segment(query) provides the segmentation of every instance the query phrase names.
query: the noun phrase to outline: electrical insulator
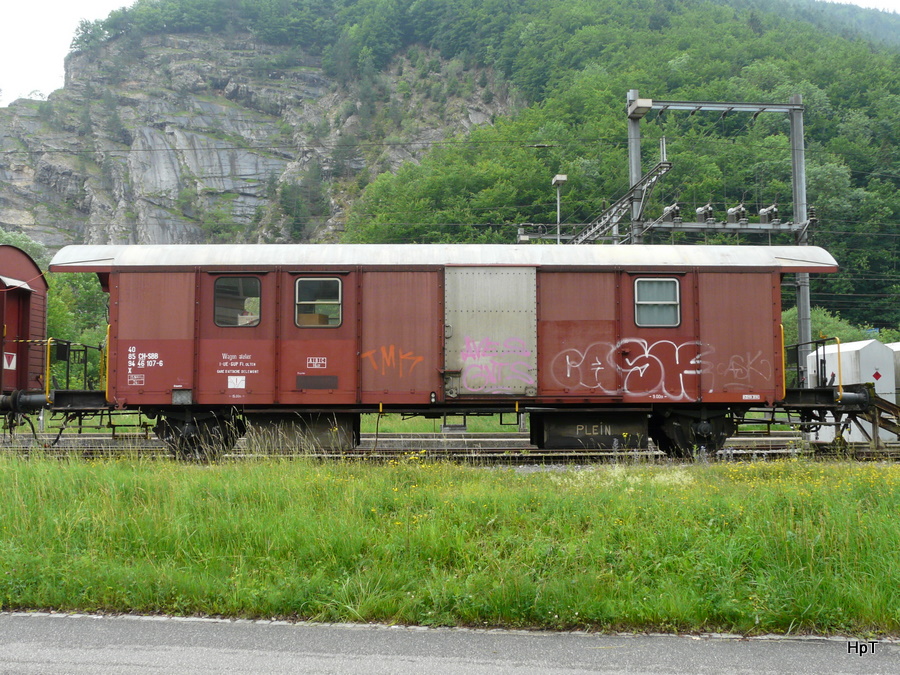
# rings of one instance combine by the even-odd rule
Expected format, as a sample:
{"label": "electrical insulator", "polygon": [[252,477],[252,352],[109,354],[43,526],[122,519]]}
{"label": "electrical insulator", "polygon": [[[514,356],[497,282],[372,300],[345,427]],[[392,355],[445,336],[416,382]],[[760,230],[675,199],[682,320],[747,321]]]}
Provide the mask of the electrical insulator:
{"label": "electrical insulator", "polygon": [[760,223],[765,224],[779,222],[777,205],[773,204],[759,210]]}
{"label": "electrical insulator", "polygon": [[739,204],[739,205],[728,209],[726,223],[736,224],[746,220],[747,212],[743,204]]}
{"label": "electrical insulator", "polygon": [[681,221],[680,214],[680,206],[676,203],[664,208],[661,221],[669,223],[679,222]]}

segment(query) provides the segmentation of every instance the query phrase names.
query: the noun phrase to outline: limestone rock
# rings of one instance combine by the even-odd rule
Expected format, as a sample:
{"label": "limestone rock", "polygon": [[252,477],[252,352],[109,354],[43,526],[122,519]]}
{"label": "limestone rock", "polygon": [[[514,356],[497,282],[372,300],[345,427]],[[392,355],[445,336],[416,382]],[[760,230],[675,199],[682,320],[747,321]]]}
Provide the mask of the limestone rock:
{"label": "limestone rock", "polygon": [[[485,81],[456,62],[441,65],[448,72],[418,76],[415,60],[404,54],[374,82],[342,87],[326,76],[318,59],[289,49],[258,44],[250,36],[180,35],[147,37],[139,43],[116,39],[89,53],[73,53],[66,59],[66,85],[44,101],[19,100],[0,110],[0,228],[24,232],[52,249],[68,243],[191,243],[225,241],[334,241],[340,237],[346,211],[361,182],[420,158],[436,142],[486,123],[515,107],[514,98],[501,87],[493,87],[489,97],[475,81]],[[292,185],[300,196],[300,201],[283,198]],[[431,70],[438,55],[426,52]]]}

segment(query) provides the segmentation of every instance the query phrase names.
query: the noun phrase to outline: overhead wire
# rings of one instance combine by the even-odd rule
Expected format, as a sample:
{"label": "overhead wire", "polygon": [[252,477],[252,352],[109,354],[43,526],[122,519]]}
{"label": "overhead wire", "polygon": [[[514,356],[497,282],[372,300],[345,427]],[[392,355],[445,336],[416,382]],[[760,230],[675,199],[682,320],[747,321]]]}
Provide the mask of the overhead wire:
{"label": "overhead wire", "polygon": [[[400,142],[359,142],[350,144],[335,142],[308,143],[300,145],[289,143],[255,145],[233,144],[224,144],[213,138],[210,142],[215,150],[236,151],[282,151],[294,153],[321,148],[351,147],[360,150],[368,148],[391,147],[485,146],[522,146],[535,140],[531,138],[474,140],[470,138],[429,141],[412,140]],[[133,153],[167,153],[181,150],[173,147],[147,147],[141,148],[89,150],[69,148],[14,149],[0,150],[0,156],[29,154],[34,155],[59,154],[76,155],[95,152],[123,157]],[[713,136],[717,130],[715,124],[708,124],[699,136],[675,142],[688,150],[700,148],[712,143],[733,143],[734,139]],[[613,147],[625,147],[627,140],[602,137],[550,139],[547,145],[557,145],[574,143],[603,144]],[[475,207],[466,207],[473,212],[504,211],[520,211],[531,209],[549,208],[553,203],[549,198],[546,203]],[[900,237],[900,233],[840,231],[823,228],[818,231],[818,236],[843,235],[895,238]],[[229,178],[237,180],[259,180],[259,173],[240,174],[231,172],[204,176],[210,178]],[[568,204],[576,210],[592,205],[594,200],[569,200]],[[442,227],[463,226],[498,226],[496,224],[449,223],[439,224],[429,224]],[[854,172],[860,174],[895,179],[900,177],[892,173]],[[679,192],[689,184],[684,178],[679,185],[667,187],[666,193]],[[837,221],[829,218],[830,223],[857,224],[866,221],[845,219]],[[733,134],[740,134],[746,131],[754,121],[750,118]],[[743,140],[741,146],[750,148],[762,146]],[[818,152],[831,154],[825,149],[808,149],[811,154]],[[727,207],[727,202],[712,202],[716,206]],[[590,220],[595,220],[601,212],[595,212]],[[245,117],[241,119],[256,121],[260,118]],[[726,201],[729,190],[725,187]],[[362,213],[362,217],[373,215]],[[862,249],[846,249],[852,251],[858,251]],[[410,225],[414,223],[396,223]]]}

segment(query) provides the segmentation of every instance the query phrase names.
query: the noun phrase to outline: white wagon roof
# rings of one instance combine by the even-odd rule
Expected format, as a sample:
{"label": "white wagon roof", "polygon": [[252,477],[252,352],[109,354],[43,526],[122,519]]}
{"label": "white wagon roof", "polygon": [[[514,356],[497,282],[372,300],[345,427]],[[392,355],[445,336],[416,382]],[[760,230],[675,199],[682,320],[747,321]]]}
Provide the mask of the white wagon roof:
{"label": "white wagon roof", "polygon": [[49,268],[54,271],[108,271],[119,268],[140,267],[193,267],[220,268],[316,266],[398,266],[421,265],[476,266],[557,266],[621,268],[698,267],[780,268],[786,272],[824,272],[837,270],[837,262],[822,248],[811,246],[743,246],[607,245],[449,245],[431,244],[383,245],[379,244],[333,245],[288,244],[284,245],[81,245],[64,247],[53,258]]}

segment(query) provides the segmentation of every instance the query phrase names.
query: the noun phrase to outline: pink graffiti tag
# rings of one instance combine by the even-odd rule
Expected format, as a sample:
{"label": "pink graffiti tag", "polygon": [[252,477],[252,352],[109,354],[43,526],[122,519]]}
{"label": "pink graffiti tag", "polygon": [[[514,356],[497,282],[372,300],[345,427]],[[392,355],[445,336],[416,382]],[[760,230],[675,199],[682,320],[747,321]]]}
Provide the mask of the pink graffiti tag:
{"label": "pink graffiti tag", "polygon": [[476,340],[466,336],[464,347],[460,353],[462,364],[461,381],[460,385],[462,389],[472,392],[501,393],[512,391],[522,385],[535,385],[535,379],[530,373],[532,366],[526,359],[533,355],[523,340],[518,338],[509,338],[501,342],[488,339]]}

